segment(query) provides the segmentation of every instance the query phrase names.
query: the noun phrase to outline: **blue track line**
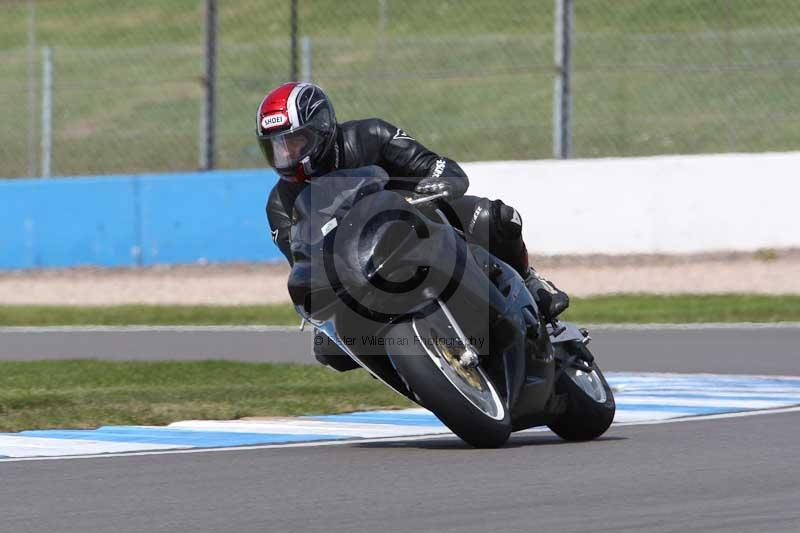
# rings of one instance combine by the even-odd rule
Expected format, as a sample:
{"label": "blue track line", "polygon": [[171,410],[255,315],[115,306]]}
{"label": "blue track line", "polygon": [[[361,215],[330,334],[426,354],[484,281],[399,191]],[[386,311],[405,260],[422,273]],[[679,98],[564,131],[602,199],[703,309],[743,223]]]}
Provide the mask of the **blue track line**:
{"label": "blue track line", "polygon": [[334,440],[346,438],[340,435],[260,433],[224,432],[188,430],[169,428],[158,428],[127,426],[105,426],[95,430],[38,430],[24,431],[16,434],[23,437],[35,437],[39,438],[139,443],[200,447],[219,447],[311,441]]}

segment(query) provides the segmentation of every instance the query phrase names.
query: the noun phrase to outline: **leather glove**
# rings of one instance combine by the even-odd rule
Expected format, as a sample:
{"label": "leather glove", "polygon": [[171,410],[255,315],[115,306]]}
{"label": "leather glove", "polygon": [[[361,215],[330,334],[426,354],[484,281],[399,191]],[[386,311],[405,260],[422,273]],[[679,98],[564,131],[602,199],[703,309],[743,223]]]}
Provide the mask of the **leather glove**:
{"label": "leather glove", "polygon": [[445,179],[439,178],[428,177],[422,179],[415,187],[414,192],[421,195],[429,195],[447,192],[448,197],[453,195],[453,187],[451,183]]}

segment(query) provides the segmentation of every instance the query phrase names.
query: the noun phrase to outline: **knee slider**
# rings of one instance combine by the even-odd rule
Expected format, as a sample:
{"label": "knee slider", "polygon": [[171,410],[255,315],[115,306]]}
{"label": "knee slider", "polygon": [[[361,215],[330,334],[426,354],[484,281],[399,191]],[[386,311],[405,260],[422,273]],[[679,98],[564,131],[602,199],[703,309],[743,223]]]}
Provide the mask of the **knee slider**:
{"label": "knee slider", "polygon": [[354,369],[359,368],[359,365],[326,336],[320,333],[315,334],[313,351],[317,362],[341,372]]}

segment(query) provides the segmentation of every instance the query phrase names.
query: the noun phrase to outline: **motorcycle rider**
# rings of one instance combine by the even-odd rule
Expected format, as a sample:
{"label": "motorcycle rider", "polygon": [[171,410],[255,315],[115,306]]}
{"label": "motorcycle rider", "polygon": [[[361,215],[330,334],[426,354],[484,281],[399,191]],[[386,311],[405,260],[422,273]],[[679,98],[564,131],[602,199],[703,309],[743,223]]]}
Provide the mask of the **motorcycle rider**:
{"label": "motorcycle rider", "polygon": [[[469,182],[465,173],[455,161],[432,152],[404,131],[379,118],[374,118],[337,123],[332,104],[320,86],[309,83],[289,82],[267,92],[258,108],[256,132],[259,145],[269,163],[282,177],[270,193],[266,208],[273,240],[289,262],[293,263],[290,239],[294,201],[310,180],[332,173],[342,176],[342,171],[374,165],[381,167],[392,177],[413,178],[416,182],[414,192],[425,195],[447,191],[449,203],[461,221],[466,237],[513,267],[521,275],[547,321],[551,321],[569,306],[568,295],[540,276],[529,264],[528,254],[521,232],[522,222],[518,211],[500,201],[465,195]],[[348,356],[342,361],[342,353],[335,344],[320,342],[315,338],[315,355],[321,363],[343,370],[357,367]]]}

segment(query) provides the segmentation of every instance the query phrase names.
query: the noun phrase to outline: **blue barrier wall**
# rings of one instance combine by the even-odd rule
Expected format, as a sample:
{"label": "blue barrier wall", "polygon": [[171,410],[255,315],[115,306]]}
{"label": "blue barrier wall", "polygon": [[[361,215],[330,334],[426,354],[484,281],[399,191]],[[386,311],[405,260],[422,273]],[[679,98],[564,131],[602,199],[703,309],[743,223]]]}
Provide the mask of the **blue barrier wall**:
{"label": "blue barrier wall", "polygon": [[220,262],[277,260],[284,258],[271,240],[264,209],[267,197],[278,178],[272,170],[247,170],[155,175],[0,180],[0,269],[15,269],[85,265],[122,266],[185,263],[201,261]]}

